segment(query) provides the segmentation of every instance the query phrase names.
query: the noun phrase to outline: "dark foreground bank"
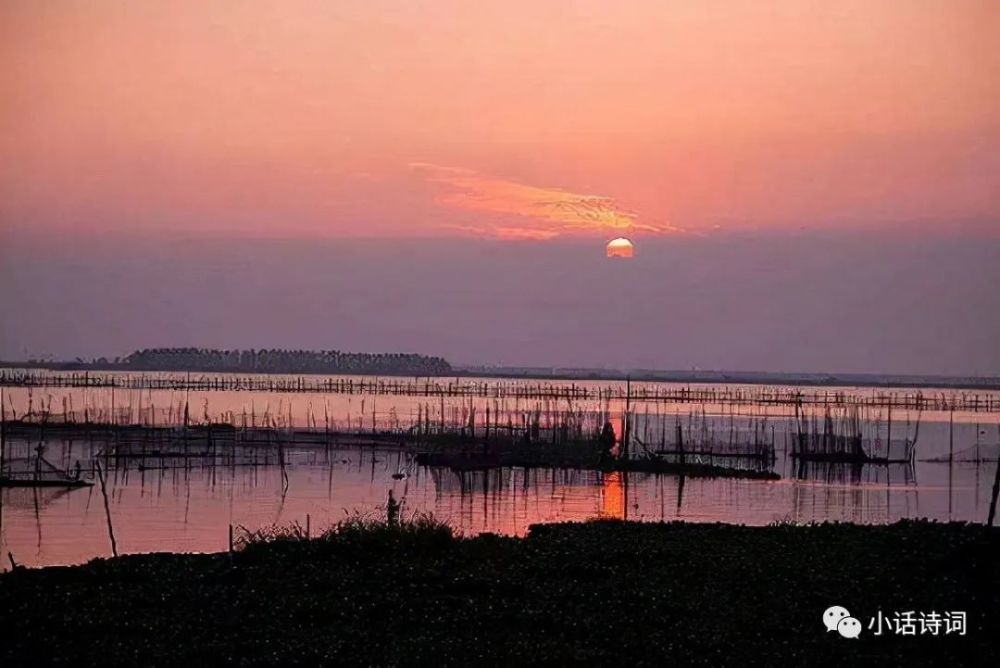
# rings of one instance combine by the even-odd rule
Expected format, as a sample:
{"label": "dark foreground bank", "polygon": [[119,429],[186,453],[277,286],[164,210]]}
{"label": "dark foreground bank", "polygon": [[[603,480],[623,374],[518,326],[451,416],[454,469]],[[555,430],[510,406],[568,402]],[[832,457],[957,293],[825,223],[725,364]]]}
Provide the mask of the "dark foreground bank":
{"label": "dark foreground bank", "polygon": [[[429,522],[393,527],[354,524],[315,540],[286,539],[252,544],[233,555],[147,555],[95,561],[80,567],[20,570],[0,576],[0,665],[202,665],[231,664],[312,665],[324,663],[399,664],[649,663],[846,665],[879,660],[885,665],[1000,665],[1000,530],[968,525],[906,522],[886,527],[843,525],[747,527],[688,524],[602,522],[535,526],[525,540],[490,536],[454,540],[447,529]],[[966,635],[914,625],[916,636],[902,635],[883,625],[881,637],[867,626],[880,611],[885,619],[900,613],[966,612]],[[857,640],[824,629],[822,613],[831,605],[845,606],[864,628]]]}

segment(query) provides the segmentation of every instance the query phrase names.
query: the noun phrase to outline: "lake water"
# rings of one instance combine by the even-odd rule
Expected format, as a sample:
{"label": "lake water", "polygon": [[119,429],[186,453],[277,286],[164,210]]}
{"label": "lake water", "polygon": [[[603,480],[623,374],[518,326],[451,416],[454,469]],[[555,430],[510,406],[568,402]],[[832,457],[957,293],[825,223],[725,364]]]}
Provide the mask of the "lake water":
{"label": "lake water", "polygon": [[[108,506],[120,553],[160,551],[202,552],[226,550],[229,525],[254,529],[274,524],[309,523],[314,534],[350,513],[379,514],[390,491],[403,503],[403,515],[428,511],[464,533],[493,532],[522,535],[531,523],[587,519],[602,516],[655,521],[670,520],[764,524],[776,521],[839,521],[882,523],[912,517],[981,522],[986,518],[995,467],[994,461],[942,463],[924,461],[950,452],[981,452],[981,459],[995,458],[1000,432],[997,414],[923,414],[915,463],[883,466],[815,465],[800,470],[780,445],[788,424],[775,418],[778,481],[682,478],[672,476],[543,469],[508,469],[462,474],[417,466],[404,452],[370,448],[290,449],[283,468],[277,465],[209,465],[197,462],[141,469],[134,463],[107,471]],[[97,486],[77,489],[5,489],[0,492],[0,553],[6,568],[8,551],[20,565],[74,564],[111,553],[103,495]],[[332,403],[347,423],[370,421],[374,399],[376,421],[388,424],[421,410],[415,397],[357,397],[227,392],[208,393],[187,399],[192,407],[207,402],[212,413],[241,413],[252,401],[255,415],[265,404],[272,413],[290,415],[292,424],[313,423]],[[95,445],[51,440],[45,442],[45,459],[67,467],[77,460],[90,461]],[[62,403],[62,396],[71,396],[77,409],[88,402],[98,411],[107,391],[35,390],[29,401]],[[131,398],[129,412],[143,405],[176,406],[176,394],[161,396],[154,392]],[[26,388],[4,388],[8,408],[24,413],[29,399]],[[30,457],[38,443],[7,441],[7,458]],[[913,430],[918,416],[894,414],[894,434]],[[691,406],[657,408],[671,414],[691,413]],[[749,406],[740,416],[759,410]]]}

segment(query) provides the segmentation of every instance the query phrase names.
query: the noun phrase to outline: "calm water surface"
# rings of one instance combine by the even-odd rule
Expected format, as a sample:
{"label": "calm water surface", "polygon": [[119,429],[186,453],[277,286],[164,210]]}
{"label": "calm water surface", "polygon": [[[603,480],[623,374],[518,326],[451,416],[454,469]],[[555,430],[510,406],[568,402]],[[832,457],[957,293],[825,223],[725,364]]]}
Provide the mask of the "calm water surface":
{"label": "calm water surface", "polygon": [[[109,502],[119,550],[124,553],[159,551],[203,552],[225,550],[229,524],[251,528],[309,520],[316,531],[354,512],[378,514],[390,490],[403,501],[405,513],[430,512],[467,534],[488,531],[522,535],[531,523],[586,519],[601,516],[635,519],[764,524],[777,520],[812,521],[891,522],[904,517],[926,517],[944,520],[984,521],[989,501],[994,465],[917,463],[916,467],[866,467],[862,472],[827,466],[809,472],[810,478],[795,478],[791,465],[778,467],[791,476],[776,482],[610,473],[564,470],[507,469],[463,474],[415,466],[400,452],[356,449],[325,452],[291,451],[283,478],[280,466],[179,468],[151,470],[111,470],[108,485]],[[39,565],[76,563],[111,553],[102,496],[97,486],[72,490],[4,489],[0,549],[12,552],[18,564]]]}
{"label": "calm water surface", "polygon": [[[940,463],[921,461],[948,453],[982,451],[982,459],[995,458],[1000,438],[996,415],[923,415],[915,465],[861,466],[825,465],[799,470],[783,451],[782,423],[776,419],[778,452],[774,468],[783,478],[775,482],[575,471],[506,469],[465,474],[416,466],[403,452],[371,449],[290,450],[285,465],[210,465],[195,461],[142,470],[134,463],[108,471],[109,508],[120,553],[163,551],[202,552],[226,550],[230,525],[252,529],[307,520],[315,533],[351,513],[379,514],[390,490],[403,503],[404,513],[429,512],[465,533],[492,532],[523,534],[531,523],[586,519],[601,516],[655,521],[666,520],[760,524],[784,520],[883,523],[910,517],[983,522],[988,511],[995,461]],[[99,486],[77,489],[7,489],[0,491],[0,553],[6,568],[8,551],[20,565],[74,564],[111,553],[103,499]],[[380,424],[405,421],[422,399],[379,396],[362,404],[363,397],[207,393],[191,397],[189,403],[209,413],[250,411],[290,414],[292,424],[315,424],[317,415],[336,410],[345,424],[367,424],[373,413]],[[92,457],[94,445],[49,441],[45,443],[45,458],[63,466]],[[76,410],[86,404],[100,411],[106,392],[52,391],[55,407],[71,397]],[[153,394],[116,398],[138,413],[140,407],[156,405],[159,412],[178,403],[178,396]],[[25,412],[29,398],[25,388],[5,388],[7,407]],[[7,442],[7,457],[30,457],[38,443]],[[894,415],[894,435],[915,427],[916,415]],[[37,392],[29,399],[36,405],[46,396]],[[676,415],[692,410],[687,406],[671,408]]]}

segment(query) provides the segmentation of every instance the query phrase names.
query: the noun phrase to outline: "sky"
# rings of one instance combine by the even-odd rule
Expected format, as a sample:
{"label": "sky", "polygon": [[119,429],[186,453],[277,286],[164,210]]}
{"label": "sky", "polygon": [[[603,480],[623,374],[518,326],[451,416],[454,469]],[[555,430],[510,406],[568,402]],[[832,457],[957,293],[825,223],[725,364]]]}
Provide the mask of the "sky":
{"label": "sky", "polygon": [[[0,322],[0,357],[118,355],[146,345],[371,348],[435,353],[461,363],[771,370],[1000,374],[1000,154],[1000,4],[989,0],[784,1],[450,1],[37,1],[6,0],[0,8],[0,295],[12,317]],[[607,260],[602,245],[620,235],[636,242],[633,260]]]}

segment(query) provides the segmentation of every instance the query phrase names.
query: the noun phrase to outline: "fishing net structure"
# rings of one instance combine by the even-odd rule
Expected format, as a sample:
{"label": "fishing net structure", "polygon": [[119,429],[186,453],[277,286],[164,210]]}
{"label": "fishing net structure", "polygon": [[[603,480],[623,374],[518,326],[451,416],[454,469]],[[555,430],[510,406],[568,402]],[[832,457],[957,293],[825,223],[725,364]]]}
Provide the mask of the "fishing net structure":
{"label": "fishing net structure", "polygon": [[17,457],[4,459],[3,468],[0,472],[0,478],[12,481],[21,481],[26,482],[30,481],[53,482],[65,481],[71,477],[66,471],[56,466],[40,455],[30,457]]}
{"label": "fishing net structure", "polygon": [[870,457],[898,462],[901,461],[910,461],[914,451],[915,441],[907,439],[895,439],[888,441],[878,438],[872,439],[863,439],[862,446],[866,454]]}
{"label": "fishing net structure", "polygon": [[[980,443],[982,444],[972,445],[957,451],[954,454],[953,461],[958,462],[974,463],[985,462],[995,462],[1000,461],[1000,443]],[[950,459],[947,454],[926,460],[936,462],[946,462]]]}

